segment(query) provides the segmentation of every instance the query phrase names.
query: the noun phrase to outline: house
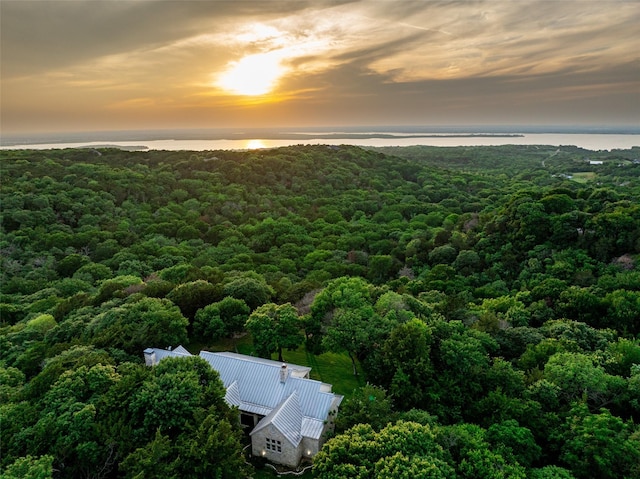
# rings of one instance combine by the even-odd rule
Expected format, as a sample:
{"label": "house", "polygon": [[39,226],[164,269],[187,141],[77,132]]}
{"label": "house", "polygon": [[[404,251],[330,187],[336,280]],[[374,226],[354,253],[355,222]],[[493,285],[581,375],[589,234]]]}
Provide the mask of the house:
{"label": "house", "polygon": [[[250,430],[252,455],[263,457],[272,462],[296,468],[303,458],[311,459],[321,448],[328,434],[333,431],[335,417],[343,397],[331,392],[332,385],[308,378],[311,368],[228,352],[213,352],[201,351],[199,356],[206,360],[219,374],[226,391],[225,399],[228,404],[239,408],[241,425]],[[153,366],[166,357],[183,357],[192,355],[184,348],[180,345],[174,349],[147,348],[144,352],[145,362],[148,366]]]}

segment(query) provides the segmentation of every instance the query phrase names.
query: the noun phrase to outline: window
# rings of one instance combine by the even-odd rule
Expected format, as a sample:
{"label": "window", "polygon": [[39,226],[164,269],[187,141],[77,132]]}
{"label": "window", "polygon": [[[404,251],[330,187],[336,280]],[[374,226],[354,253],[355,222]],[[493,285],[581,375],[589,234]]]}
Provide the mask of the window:
{"label": "window", "polygon": [[245,414],[246,413],[242,413],[240,414],[241,424],[242,426],[254,428],[255,424],[253,415]]}
{"label": "window", "polygon": [[266,438],[266,449],[270,451],[277,452],[279,453],[282,452],[282,445],[281,441],[268,438]]}

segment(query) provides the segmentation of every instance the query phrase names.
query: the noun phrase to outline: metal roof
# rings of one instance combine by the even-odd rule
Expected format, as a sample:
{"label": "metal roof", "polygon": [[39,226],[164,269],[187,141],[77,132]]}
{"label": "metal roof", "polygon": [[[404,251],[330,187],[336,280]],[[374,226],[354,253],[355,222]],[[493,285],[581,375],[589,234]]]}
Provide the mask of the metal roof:
{"label": "metal roof", "polygon": [[[201,351],[199,356],[204,359],[218,372],[226,391],[225,399],[228,404],[236,406],[242,411],[265,416],[255,428],[263,424],[273,424],[294,444],[299,444],[298,436],[319,439],[330,410],[338,407],[344,397],[331,393],[331,385],[305,377],[311,368],[287,363],[282,377],[283,363],[229,352],[213,352]],[[160,361],[166,357],[181,357],[190,356],[189,352],[180,346],[171,351],[154,348],[147,348],[146,353],[152,349],[156,354],[156,360]]]}
{"label": "metal roof", "polygon": [[155,352],[156,360],[157,362],[167,357],[181,357],[192,356],[189,352],[181,346],[179,346],[173,350],[167,350],[156,348],[148,348],[145,350],[145,354],[151,350],[151,352]]}
{"label": "metal roof", "polygon": [[325,383],[310,379],[294,377],[289,373],[284,382],[280,382],[281,363],[275,362],[253,361],[254,357],[237,355],[231,356],[224,354],[201,351],[200,356],[208,362],[218,372],[225,387],[229,387],[236,380],[238,384],[242,403],[273,409],[293,393],[297,391],[301,409],[304,416],[321,420],[325,420],[336,395],[328,391]]}
{"label": "metal roof", "polygon": [[315,419],[303,417],[301,428],[301,435],[305,437],[316,439],[320,439],[324,426],[324,421],[322,421]]}
{"label": "metal roof", "polygon": [[180,354],[190,355],[192,354],[181,345],[178,345],[173,351]]}
{"label": "metal roof", "polygon": [[234,382],[226,389],[225,400],[228,404],[238,407],[242,404],[241,403],[239,390],[237,382]]}
{"label": "metal roof", "polygon": [[[282,367],[283,362],[276,361],[268,359],[245,355],[237,353],[231,352],[215,352],[209,354],[214,354],[219,356],[223,356],[236,359],[269,365],[277,367]],[[291,363],[285,363],[290,371],[295,371],[302,374],[295,374],[295,376],[302,377],[310,372],[312,368],[310,367],[298,365]]]}
{"label": "metal roof", "polygon": [[298,399],[298,395],[294,392],[262,419],[250,433],[252,435],[272,423],[296,448],[302,440],[301,432],[303,419]]}

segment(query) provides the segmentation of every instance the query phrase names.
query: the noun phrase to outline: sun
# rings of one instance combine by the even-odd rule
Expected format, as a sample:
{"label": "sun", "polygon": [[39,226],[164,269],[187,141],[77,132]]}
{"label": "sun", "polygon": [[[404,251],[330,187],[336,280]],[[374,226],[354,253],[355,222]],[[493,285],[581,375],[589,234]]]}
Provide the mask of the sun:
{"label": "sun", "polygon": [[247,142],[247,143],[245,148],[250,150],[266,148],[266,146],[262,140],[260,139],[252,139]]}
{"label": "sun", "polygon": [[253,96],[258,96],[270,93],[275,87],[279,79],[284,75],[285,71],[281,64],[281,58],[273,53],[261,53],[247,56],[236,62],[231,62],[227,70],[220,75],[217,81],[217,85],[228,92],[236,95]]}

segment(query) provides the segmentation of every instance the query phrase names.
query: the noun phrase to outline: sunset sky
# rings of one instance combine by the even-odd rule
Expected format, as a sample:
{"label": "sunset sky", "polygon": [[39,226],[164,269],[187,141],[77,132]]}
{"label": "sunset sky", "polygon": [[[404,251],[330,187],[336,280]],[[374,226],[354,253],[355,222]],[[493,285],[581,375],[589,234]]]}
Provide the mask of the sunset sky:
{"label": "sunset sky", "polygon": [[415,1],[393,0],[359,1],[133,1],[69,0],[65,1],[1,0],[1,128],[4,133],[177,128],[239,128],[303,126],[395,125],[552,124],[640,125],[640,2],[634,1]]}

